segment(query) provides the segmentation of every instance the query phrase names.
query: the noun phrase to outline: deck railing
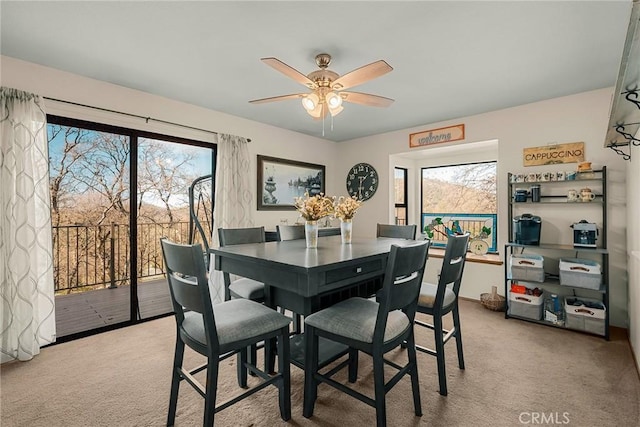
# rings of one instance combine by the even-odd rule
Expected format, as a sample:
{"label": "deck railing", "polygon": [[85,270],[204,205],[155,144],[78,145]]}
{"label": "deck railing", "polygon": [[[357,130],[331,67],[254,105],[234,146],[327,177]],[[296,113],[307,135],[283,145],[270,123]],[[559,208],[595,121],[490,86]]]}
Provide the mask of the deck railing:
{"label": "deck railing", "polygon": [[[115,287],[129,284],[131,276],[130,267],[130,228],[128,224],[113,224],[104,225],[65,225],[53,227],[53,251],[55,292],[66,293],[94,288]],[[165,236],[177,242],[187,242],[189,231],[189,222],[168,223],[138,223],[136,273],[138,278],[156,277],[163,273],[163,261],[159,238]]]}

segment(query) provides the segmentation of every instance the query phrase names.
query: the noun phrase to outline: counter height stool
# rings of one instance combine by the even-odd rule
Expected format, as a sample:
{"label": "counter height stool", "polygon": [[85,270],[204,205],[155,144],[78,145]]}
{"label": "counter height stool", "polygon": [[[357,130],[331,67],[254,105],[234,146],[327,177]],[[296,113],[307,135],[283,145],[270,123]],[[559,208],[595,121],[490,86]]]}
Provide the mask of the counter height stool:
{"label": "counter height stool", "polygon": [[[291,416],[289,341],[289,318],[259,303],[245,299],[235,299],[212,305],[202,248],[200,244],[184,245],[173,243],[163,237],[161,243],[166,271],[177,327],[177,332],[167,425],[174,426],[180,382],[185,379],[205,400],[203,426],[213,426],[216,413],[270,385],[274,385],[279,390],[279,406],[282,419],[288,421]],[[260,377],[262,382],[216,407],[217,384],[220,361],[237,354],[238,381],[242,388],[247,388],[247,370]],[[248,348],[259,342],[274,338],[278,341],[278,373],[272,376],[258,369],[256,365],[247,362]],[[206,363],[191,370],[183,368],[185,345],[207,358]],[[193,375],[206,369],[206,384],[202,385]]]}
{"label": "counter height stool", "polygon": [[[438,284],[423,283],[420,291],[417,312],[433,316],[433,325],[416,319],[414,324],[434,330],[435,340],[435,350],[416,345],[416,350],[435,356],[437,360],[440,394],[446,397],[447,393],[444,345],[453,336],[456,340],[459,368],[464,369],[464,363],[458,304],[458,296],[465,264],[469,237],[469,233],[462,235],[449,235]],[[443,317],[451,312],[453,316],[453,327],[450,331],[443,328]]]}
{"label": "counter height stool", "polygon": [[377,223],[377,232],[376,237],[380,237],[401,238],[406,239],[415,240],[416,233],[417,227],[415,224],[411,225],[401,225],[381,224]]}
{"label": "counter height stool", "polygon": [[[225,301],[241,298],[263,303],[265,299],[265,285],[261,282],[252,279],[241,277],[237,277],[231,281],[231,275],[225,272],[223,274],[225,290]],[[266,239],[264,227],[236,228],[218,228],[219,243],[221,247],[240,244],[257,243],[264,243]],[[249,363],[255,363],[257,356],[257,349],[263,345],[258,346],[252,346],[249,358]],[[269,366],[268,370],[272,372],[272,365],[264,365]],[[266,358],[264,363],[271,363]]]}
{"label": "counter height stool", "polygon": [[[313,414],[319,383],[323,382],[375,408],[378,427],[386,425],[386,393],[407,373],[411,378],[415,416],[422,416],[413,327],[419,291],[427,258],[430,241],[421,241],[402,247],[392,244],[386,267],[382,287],[377,294],[377,301],[356,297],[345,300],[308,316],[305,321],[306,347],[304,406],[303,415],[309,419]],[[349,382],[354,383],[357,377],[358,351],[372,355],[375,396],[371,398],[332,379],[333,375],[345,367],[349,366]],[[349,346],[348,358],[325,373],[320,373],[318,356],[319,336]],[[408,363],[403,367],[383,358],[386,353],[402,344],[407,343]],[[384,372],[385,363],[399,371],[386,383]]]}
{"label": "counter height stool", "polygon": [[[259,302],[264,302],[264,284],[255,280],[246,278],[238,278],[232,282],[228,273],[224,273],[225,291],[225,301],[234,298],[244,298]],[[218,228],[219,243],[221,247],[239,244],[258,243],[265,243],[265,232],[264,227],[253,227],[251,228]]]}
{"label": "counter height stool", "polygon": [[278,241],[283,241],[305,239],[305,229],[304,225],[276,225],[276,230],[278,238]]}

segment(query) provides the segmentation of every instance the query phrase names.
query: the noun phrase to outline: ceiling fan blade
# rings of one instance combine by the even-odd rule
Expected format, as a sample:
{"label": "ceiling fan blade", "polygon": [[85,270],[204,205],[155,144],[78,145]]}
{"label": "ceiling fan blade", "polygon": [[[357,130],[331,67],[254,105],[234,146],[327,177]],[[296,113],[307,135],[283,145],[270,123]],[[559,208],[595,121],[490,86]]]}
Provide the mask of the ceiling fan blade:
{"label": "ceiling fan blade", "polygon": [[261,61],[299,83],[306,86],[311,89],[316,89],[316,84],[306,76],[297,70],[293,68],[281,61],[277,59],[272,57],[266,58],[261,58]]}
{"label": "ceiling fan blade", "polygon": [[356,69],[336,79],[332,84],[332,88],[338,90],[347,89],[373,79],[381,76],[393,70],[391,66],[383,60],[380,60]]}
{"label": "ceiling fan blade", "polygon": [[301,98],[305,96],[307,94],[288,94],[290,95],[285,95],[273,97],[258,99],[254,100],[250,100],[249,103],[257,104],[264,103],[279,101],[281,101],[291,99]]}
{"label": "ceiling fan blade", "polygon": [[368,106],[383,107],[388,107],[395,101],[392,99],[376,95],[369,94],[357,92],[339,92],[344,101]]}

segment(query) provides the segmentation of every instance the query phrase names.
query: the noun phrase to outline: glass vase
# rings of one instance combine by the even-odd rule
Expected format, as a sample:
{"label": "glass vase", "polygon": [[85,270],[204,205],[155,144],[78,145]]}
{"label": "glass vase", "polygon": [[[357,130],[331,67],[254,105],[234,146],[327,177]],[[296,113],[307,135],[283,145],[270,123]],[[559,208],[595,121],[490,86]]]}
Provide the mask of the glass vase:
{"label": "glass vase", "polygon": [[342,243],[345,244],[351,244],[352,238],[352,220],[350,219],[341,219],[340,226]]}
{"label": "glass vase", "polygon": [[318,238],[318,225],[317,221],[306,221],[305,226],[305,230],[306,248],[317,248]]}

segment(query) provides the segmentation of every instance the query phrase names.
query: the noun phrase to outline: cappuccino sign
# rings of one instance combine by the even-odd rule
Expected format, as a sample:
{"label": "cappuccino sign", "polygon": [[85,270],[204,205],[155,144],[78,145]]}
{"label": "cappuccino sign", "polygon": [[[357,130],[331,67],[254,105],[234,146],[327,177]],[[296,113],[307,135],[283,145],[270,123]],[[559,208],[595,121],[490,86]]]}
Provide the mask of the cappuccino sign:
{"label": "cappuccino sign", "polygon": [[465,137],[464,124],[461,124],[453,126],[428,130],[416,133],[410,134],[409,139],[410,148],[426,146],[433,144],[450,142],[464,139]]}
{"label": "cappuccino sign", "polygon": [[584,142],[575,142],[537,147],[525,148],[523,151],[523,166],[529,166],[548,165],[552,164],[573,163],[583,162],[585,157]]}

